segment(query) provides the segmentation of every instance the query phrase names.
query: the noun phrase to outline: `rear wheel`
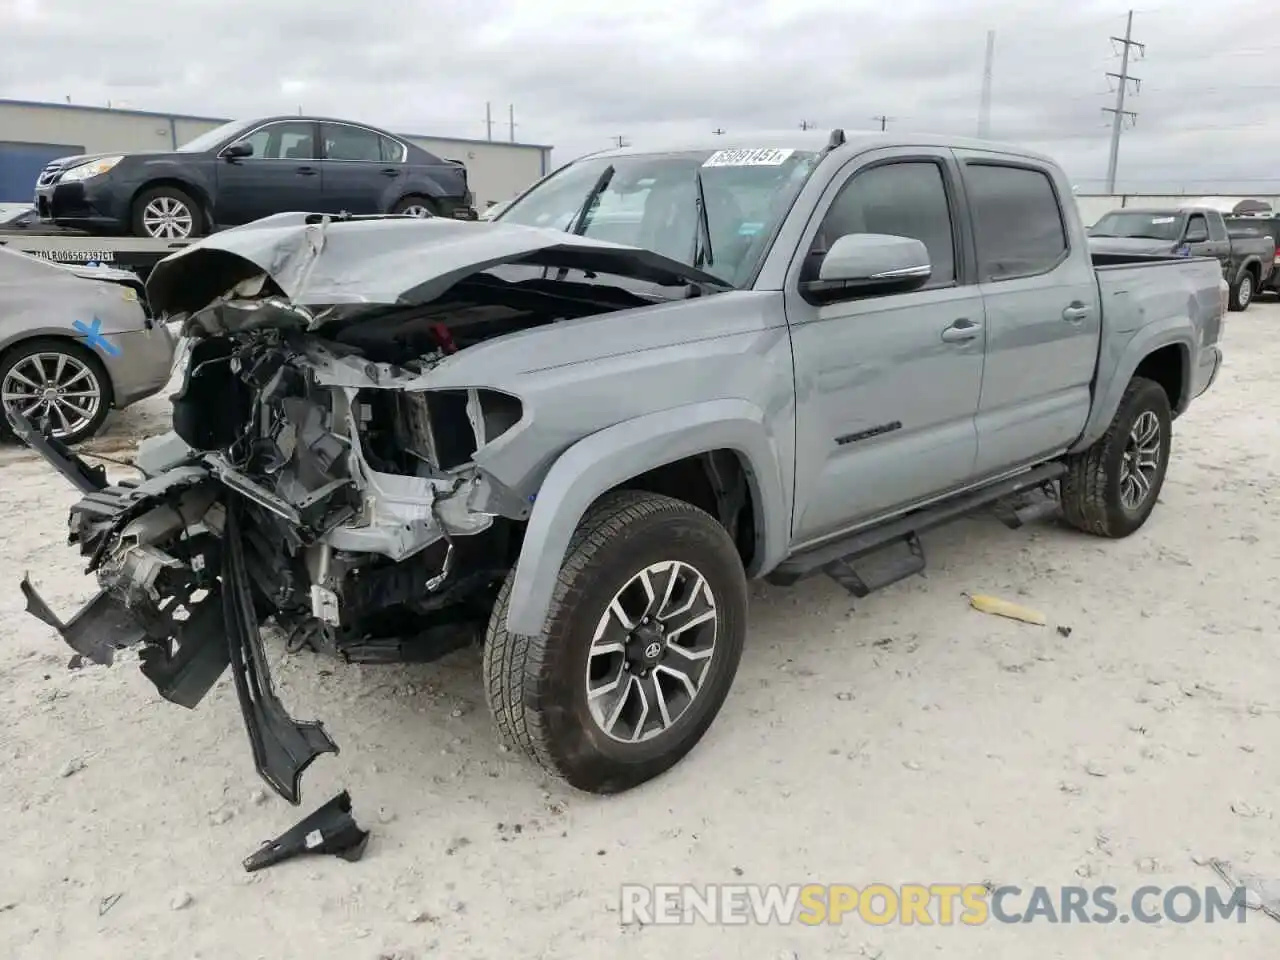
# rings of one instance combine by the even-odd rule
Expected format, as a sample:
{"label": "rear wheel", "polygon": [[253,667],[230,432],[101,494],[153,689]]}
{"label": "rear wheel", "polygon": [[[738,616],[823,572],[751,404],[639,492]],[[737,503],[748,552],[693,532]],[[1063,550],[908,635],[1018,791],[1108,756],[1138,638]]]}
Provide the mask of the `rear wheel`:
{"label": "rear wheel", "polygon": [[66,341],[42,339],[21,344],[0,359],[0,393],[5,415],[3,425],[6,434],[12,433],[10,414],[16,411],[28,419],[34,427],[47,418],[54,437],[65,443],[74,444],[95,434],[106,420],[112,401],[111,386],[105,370],[96,357],[76,344]]}
{"label": "rear wheel", "polygon": [[1061,500],[1065,520],[1077,529],[1102,537],[1123,538],[1138,530],[1150,516],[1161,490],[1171,455],[1171,411],[1168,396],[1159,383],[1136,376],[1126,389],[1116,414],[1106,433],[1088,449],[1068,459],[1068,471],[1061,480]]}
{"label": "rear wheel", "polygon": [[680,761],[706,733],[726,698],[741,658],[747,614],[746,578],[730,534],[710,515],[682,501],[651,494],[626,491],[607,495],[583,519],[566,555],[544,632],[538,637],[511,635],[505,628],[512,578],[503,587],[491,619],[485,644],[484,673],[489,705],[503,739],[555,775],[582,790],[600,794],[621,792],[659,775]]}
{"label": "rear wheel", "polygon": [[1246,310],[1253,299],[1255,291],[1255,283],[1253,275],[1250,271],[1245,270],[1230,289],[1229,304],[1230,309],[1237,312]]}
{"label": "rear wheel", "polygon": [[425,218],[438,215],[435,205],[429,198],[418,195],[410,195],[397,202],[391,212],[397,215],[404,215]]}

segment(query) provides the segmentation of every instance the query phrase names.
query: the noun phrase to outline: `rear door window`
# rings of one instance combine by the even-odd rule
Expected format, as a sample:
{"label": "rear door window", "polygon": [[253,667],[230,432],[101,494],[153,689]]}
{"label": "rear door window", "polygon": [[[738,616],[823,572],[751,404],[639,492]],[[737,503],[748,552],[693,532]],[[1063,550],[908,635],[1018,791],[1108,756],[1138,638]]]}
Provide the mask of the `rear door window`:
{"label": "rear door window", "polygon": [[985,281],[1002,281],[1048,273],[1065,260],[1069,245],[1058,197],[1050,177],[1042,170],[1030,167],[971,161],[965,165],[964,175],[973,218],[980,276]]}

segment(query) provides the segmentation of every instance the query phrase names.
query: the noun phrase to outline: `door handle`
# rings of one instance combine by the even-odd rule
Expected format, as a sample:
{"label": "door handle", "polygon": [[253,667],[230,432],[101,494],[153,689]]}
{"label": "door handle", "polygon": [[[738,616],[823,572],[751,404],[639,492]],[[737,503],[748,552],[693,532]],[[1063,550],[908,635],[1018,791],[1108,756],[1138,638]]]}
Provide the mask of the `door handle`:
{"label": "door handle", "polygon": [[957,343],[970,341],[978,337],[982,329],[981,325],[973,322],[965,318],[957,320],[941,332],[941,341],[949,343]]}
{"label": "door handle", "polygon": [[1088,317],[1091,311],[1089,307],[1081,303],[1077,302],[1071,304],[1063,310],[1062,316],[1065,321],[1072,323],[1080,323]]}
{"label": "door handle", "polygon": [[383,168],[380,172],[382,175],[393,178],[399,175],[400,171],[396,168]]}
{"label": "door handle", "polygon": [[314,167],[308,166],[300,166],[296,169],[296,173],[303,176],[315,176],[318,172]]}

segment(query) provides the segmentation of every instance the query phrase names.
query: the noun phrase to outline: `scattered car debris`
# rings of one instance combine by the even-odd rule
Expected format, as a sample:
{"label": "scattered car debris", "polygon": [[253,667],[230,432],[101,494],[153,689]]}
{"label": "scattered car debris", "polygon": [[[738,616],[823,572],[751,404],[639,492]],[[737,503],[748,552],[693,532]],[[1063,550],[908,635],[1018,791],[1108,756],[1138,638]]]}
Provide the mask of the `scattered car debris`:
{"label": "scattered car debris", "polygon": [[1269,879],[1253,874],[1239,871],[1228,861],[1216,858],[1196,859],[1196,863],[1210,867],[1232,891],[1243,890],[1245,908],[1259,911],[1274,920],[1280,921],[1280,879]]}
{"label": "scattered car debris", "polygon": [[1092,762],[1087,762],[1084,767],[1085,772],[1090,776],[1100,778],[1106,778],[1108,774],[1106,770],[1096,763]]}
{"label": "scattered car debris", "polygon": [[351,813],[351,799],[348,791],[344,790],[332,799],[277,838],[264,844],[244,861],[246,871],[253,872],[305,853],[332,854],[350,862],[359,861],[366,850],[369,833],[358,826]]}
{"label": "scattered car debris", "polygon": [[99,916],[103,916],[114,907],[123,895],[122,893],[112,893],[101,899],[98,906],[98,912]]}
{"label": "scattered car debris", "polygon": [[1239,816],[1248,819],[1270,817],[1270,812],[1260,807],[1253,805],[1246,801],[1239,800],[1232,803],[1230,809]]}
{"label": "scattered car debris", "polygon": [[1047,624],[1047,619],[1043,614],[1033,609],[988,595],[969,595],[970,607],[980,612],[1015,620],[1035,625],[1043,626]]}

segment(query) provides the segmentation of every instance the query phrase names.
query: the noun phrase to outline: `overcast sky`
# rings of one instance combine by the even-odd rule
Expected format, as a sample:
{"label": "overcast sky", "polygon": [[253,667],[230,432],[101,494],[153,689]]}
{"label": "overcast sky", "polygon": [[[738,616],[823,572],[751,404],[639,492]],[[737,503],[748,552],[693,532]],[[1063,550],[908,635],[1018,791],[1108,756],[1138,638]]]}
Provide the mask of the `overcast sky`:
{"label": "overcast sky", "polygon": [[[1073,3],[806,0],[368,0],[0,0],[0,97],[119,106],[222,117],[304,111],[349,117],[407,133],[485,137],[485,101],[492,102],[494,139],[509,139],[508,104],[514,104],[517,140],[555,145],[555,162],[604,146],[619,135],[636,144],[648,136],[793,126],[868,128],[886,114],[889,130],[976,134],[987,29],[996,30],[991,136],[1044,148],[1065,163],[1083,192],[1102,190],[1107,164],[1108,119],[1100,108],[1114,105],[1114,84],[1104,74],[1121,70],[1109,36],[1123,34],[1126,3],[1094,0]],[[1280,41],[1276,0],[1214,0],[1198,3],[1153,0],[1135,12],[1134,38],[1146,43],[1146,56],[1130,67],[1143,83],[1127,106],[1140,114],[1122,139],[1119,188],[1280,194]]]}

